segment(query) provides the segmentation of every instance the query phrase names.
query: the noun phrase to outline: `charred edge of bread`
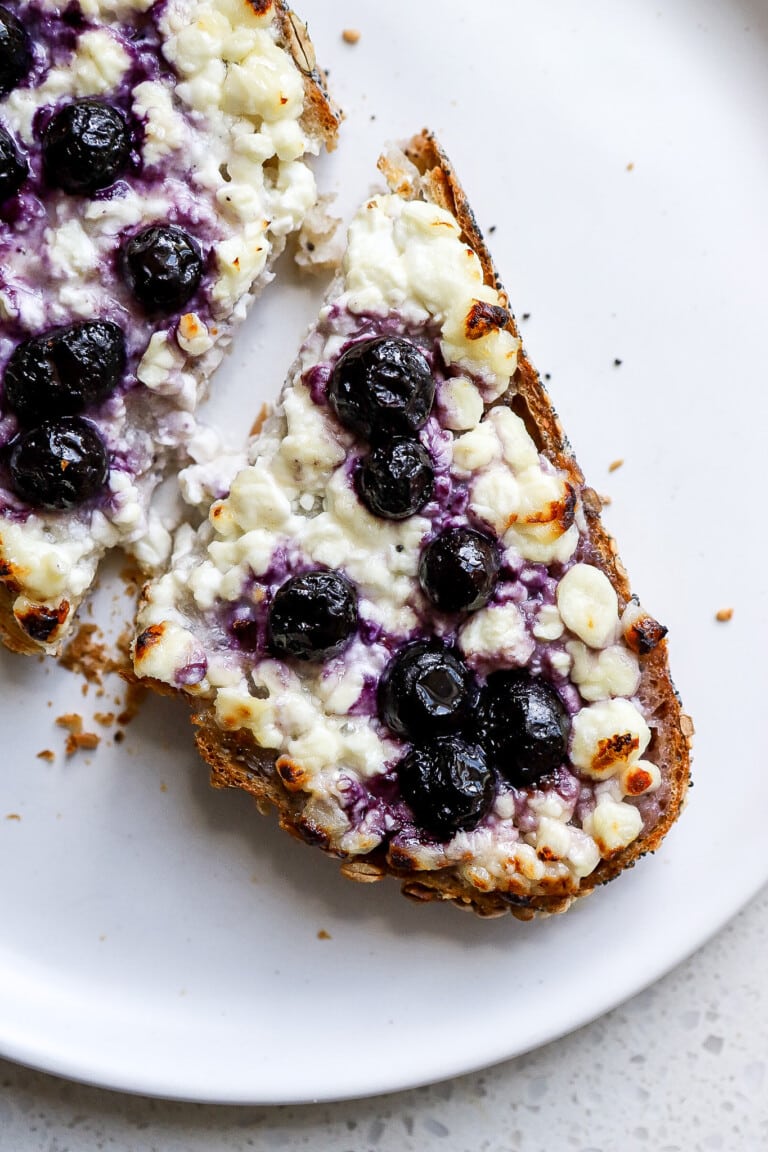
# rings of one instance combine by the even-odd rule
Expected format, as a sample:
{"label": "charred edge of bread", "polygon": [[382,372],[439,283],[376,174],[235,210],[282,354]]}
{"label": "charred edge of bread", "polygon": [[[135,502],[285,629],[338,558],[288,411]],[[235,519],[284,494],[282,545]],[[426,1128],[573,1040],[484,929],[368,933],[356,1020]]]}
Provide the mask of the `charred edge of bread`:
{"label": "charred edge of bread", "polygon": [[13,612],[13,606],[18,593],[13,586],[6,583],[0,583],[0,640],[5,647],[12,652],[26,655],[43,654],[45,649],[28,635],[20,625]]}
{"label": "charred edge of bread", "polygon": [[306,26],[284,0],[276,0],[275,13],[283,45],[290,54],[304,79],[305,103],[302,124],[308,134],[322,139],[327,150],[332,151],[336,147],[338,130],[343,114],[330,97],[327,85],[327,74],[317,65],[314,50]]}
{"label": "charred edge of bread", "polygon": [[[684,715],[669,675],[666,640],[662,640],[652,652],[641,658],[641,686],[638,693],[651,719],[659,719],[664,728],[655,730],[647,756],[665,765],[669,780],[669,793],[663,816],[653,829],[597,867],[576,889],[569,883],[544,895],[526,896],[480,891],[461,880],[451,868],[430,872],[413,872],[391,865],[382,851],[344,861],[340,869],[347,878],[368,883],[391,875],[401,881],[404,895],[419,902],[446,901],[487,918],[508,914],[526,922],[539,913],[561,913],[578,897],[584,896],[630,867],[643,855],[656,849],[681,810],[689,780],[691,721]],[[223,732],[218,726],[210,706],[194,714],[197,748],[210,767],[212,786],[238,788],[251,794],[262,808],[268,804],[276,808],[281,826],[302,840],[336,855],[319,829],[311,828],[303,817],[301,794],[288,794],[275,770],[276,752],[260,748],[247,731]],[[504,292],[468,202],[451,165],[432,134],[425,131],[406,144],[405,154],[421,175],[423,195],[456,216],[465,240],[481,260],[486,282]],[[536,370],[521,350],[513,395],[501,398],[523,418],[538,447],[578,485],[584,484],[582,475]],[[599,520],[600,503],[586,489],[585,502],[591,558],[611,579],[623,608],[630,596],[629,583],[614,542]],[[390,162],[382,167],[391,185],[397,176]],[[510,312],[507,329],[519,336],[514,318]]]}

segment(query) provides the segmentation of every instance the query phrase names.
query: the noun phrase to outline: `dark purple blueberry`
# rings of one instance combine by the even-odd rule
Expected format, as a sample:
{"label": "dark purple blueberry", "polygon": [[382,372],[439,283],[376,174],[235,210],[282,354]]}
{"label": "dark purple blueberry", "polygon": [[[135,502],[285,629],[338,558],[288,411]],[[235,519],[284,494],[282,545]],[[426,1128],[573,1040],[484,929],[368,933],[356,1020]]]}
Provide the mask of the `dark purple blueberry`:
{"label": "dark purple blueberry", "polygon": [[494,591],[500,566],[499,550],[495,541],[466,525],[445,529],[424,548],[419,562],[419,580],[424,593],[433,605],[443,612],[461,612],[476,611],[487,603]]}
{"label": "dark purple blueberry", "polygon": [[321,661],[336,655],[343,650],[358,627],[357,593],[350,581],[340,573],[328,571],[315,571],[289,578],[275,593],[269,608],[267,627],[267,643],[271,652],[281,658],[291,657],[305,661]]}
{"label": "dark purple blueberry", "polygon": [[475,829],[489,811],[494,799],[494,778],[481,748],[450,735],[415,748],[397,765],[401,794],[411,808],[417,823],[440,840],[448,840],[458,832]]}
{"label": "dark purple blueberry", "polygon": [[23,424],[34,424],[45,418],[78,413],[88,406],[99,402],[112,392],[125,372],[126,360],[125,338],[121,327],[109,321],[82,321],[66,327],[52,329],[19,345],[11,357],[4,374],[4,404],[14,412]]}
{"label": "dark purple blueberry", "polygon": [[27,76],[32,64],[32,54],[29,36],[18,17],[11,12],[4,6],[0,6],[0,97],[13,89]]}
{"label": "dark purple blueberry", "polygon": [[128,240],[123,249],[123,267],[125,278],[131,291],[147,311],[169,313],[178,310],[193,296],[199,285],[203,270],[203,261],[197,245],[185,231],[174,225],[154,225],[144,229]]}
{"label": "dark purple blueberry", "polygon": [[26,160],[19,153],[12,136],[0,125],[0,203],[17,194],[27,178],[29,171]]}
{"label": "dark purple blueberry", "polygon": [[434,399],[435,383],[428,364],[420,349],[410,341],[399,338],[382,337],[353,344],[340,358],[332,373],[328,388],[330,404],[342,424],[367,439],[395,434],[415,434],[427,421]]}
{"label": "dark purple blueberry", "polygon": [[49,183],[71,194],[91,193],[112,183],[127,163],[131,147],[130,132],[124,116],[112,106],[92,99],[84,99],[63,106],[51,119],[42,132],[42,152],[45,174]]}
{"label": "dark purple blueberry", "polygon": [[362,502],[372,514],[384,519],[397,520],[406,518],[421,510],[432,496],[434,484],[434,471],[429,453],[418,441],[402,438],[396,438],[374,448],[363,462],[356,476],[357,491]]}
{"label": "dark purple blueberry", "polygon": [[498,671],[490,675],[482,691],[479,713],[478,729],[490,763],[512,784],[522,787],[532,786],[559,767],[566,760],[570,718],[560,696],[549,683],[520,671]]}
{"label": "dark purple blueberry", "polygon": [[418,641],[400,649],[385,668],[379,684],[378,698],[380,718],[396,734],[415,741],[420,741],[455,731],[470,720],[478,695],[477,685],[468,667],[453,653],[432,641]]}
{"label": "dark purple blueberry", "polygon": [[58,510],[73,508],[90,500],[102,490],[108,475],[109,464],[106,446],[95,427],[79,417],[65,417],[58,420],[47,420],[13,440],[10,461],[10,473],[13,488],[20,497],[34,507]]}

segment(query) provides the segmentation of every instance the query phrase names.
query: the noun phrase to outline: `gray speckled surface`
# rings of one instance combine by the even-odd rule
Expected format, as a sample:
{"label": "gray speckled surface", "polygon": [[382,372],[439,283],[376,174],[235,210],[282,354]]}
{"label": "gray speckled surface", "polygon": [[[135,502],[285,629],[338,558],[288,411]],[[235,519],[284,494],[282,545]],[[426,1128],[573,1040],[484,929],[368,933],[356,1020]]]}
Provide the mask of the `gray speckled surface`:
{"label": "gray speckled surface", "polygon": [[768,937],[768,889],[705,948],[661,982],[595,1023],[534,1053],[477,1074],[392,1096],[327,1105],[272,1108],[231,1108],[182,1104],[125,1096],[63,1081],[6,1063],[0,1063],[0,1149],[4,1152],[221,1152],[316,1149],[326,1152],[534,1152],[674,1152],[757,1152],[768,1147],[768,999],[764,979]]}

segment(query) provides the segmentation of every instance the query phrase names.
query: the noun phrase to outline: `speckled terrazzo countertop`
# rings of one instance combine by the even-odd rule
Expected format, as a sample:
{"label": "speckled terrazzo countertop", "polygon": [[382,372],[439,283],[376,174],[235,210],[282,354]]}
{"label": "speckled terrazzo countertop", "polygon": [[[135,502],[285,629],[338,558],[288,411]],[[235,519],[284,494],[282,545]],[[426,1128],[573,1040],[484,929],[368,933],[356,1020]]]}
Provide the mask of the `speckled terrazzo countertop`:
{"label": "speckled terrazzo countertop", "polygon": [[316,1149],[325,1152],[563,1152],[718,1152],[759,1152],[768,1147],[768,997],[764,976],[768,937],[768,889],[706,947],[661,982],[598,1021],[559,1042],[489,1070],[430,1087],[389,1096],[329,1105],[271,1108],[233,1108],[179,1104],[125,1096],[75,1084],[0,1062],[0,1152],[226,1152]]}

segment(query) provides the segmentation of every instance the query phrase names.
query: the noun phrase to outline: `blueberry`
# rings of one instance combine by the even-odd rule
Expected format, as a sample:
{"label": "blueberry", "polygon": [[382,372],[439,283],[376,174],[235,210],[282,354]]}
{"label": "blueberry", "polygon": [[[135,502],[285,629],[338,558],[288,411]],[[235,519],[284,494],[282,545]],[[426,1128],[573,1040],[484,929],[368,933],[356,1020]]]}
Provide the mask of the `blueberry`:
{"label": "blueberry", "polygon": [[29,171],[26,160],[19,154],[15,142],[10,134],[0,125],[0,203],[17,194],[27,178]]}
{"label": "blueberry", "polygon": [[268,612],[267,641],[270,652],[281,658],[291,657],[305,661],[319,661],[340,654],[358,627],[357,593],[350,581],[340,573],[327,571],[315,571],[289,578],[275,593]]}
{"label": "blueberry", "polygon": [[570,729],[570,718],[560,696],[550,684],[520,671],[500,671],[490,675],[482,691],[479,713],[478,730],[490,762],[510,782],[520,787],[533,786],[564,763],[567,755],[567,742]]}
{"label": "blueberry", "polygon": [[0,97],[13,89],[27,76],[32,64],[32,51],[29,37],[20,20],[5,7],[0,5]]}
{"label": "blueberry", "polygon": [[396,438],[374,448],[362,464],[356,476],[357,491],[362,502],[372,514],[381,518],[393,520],[403,519],[419,511],[431,498],[434,485],[434,472],[429,454],[423,446],[416,441],[402,438]]}
{"label": "blueberry", "polygon": [[488,602],[494,591],[500,566],[498,547],[492,539],[469,527],[459,526],[444,530],[423,549],[419,565],[419,580],[424,593],[433,605],[443,612],[459,612],[476,611]]}
{"label": "blueberry", "polygon": [[481,748],[450,735],[413,749],[398,765],[398,775],[402,795],[411,808],[418,824],[441,840],[451,839],[458,831],[472,831],[488,813],[494,798],[494,778]]}
{"label": "blueberry", "polygon": [[74,414],[104,399],[118,384],[126,368],[125,338],[122,329],[112,322],[98,320],[81,322],[62,328],[56,328],[24,342],[16,348],[6,368],[4,378],[4,404],[13,410],[21,422],[28,425],[53,416]]}
{"label": "blueberry", "polygon": [[17,437],[11,445],[10,472],[13,489],[22,499],[35,507],[56,510],[73,508],[90,500],[102,490],[107,478],[109,465],[106,447],[95,426],[78,417],[66,417],[58,420],[48,420]]}
{"label": "blueberry", "polygon": [[84,99],[63,106],[51,119],[42,132],[42,152],[45,174],[49,183],[71,194],[91,193],[112,183],[125,165],[130,154],[131,142],[129,128],[123,115],[112,106],[90,99]]}
{"label": "blueberry", "polygon": [[329,400],[332,408],[342,424],[369,440],[377,435],[389,435],[394,433],[415,434],[426,422],[434,400],[435,384],[427,361],[417,346],[406,339],[382,337],[353,344],[338,360],[329,383]]}
{"label": "blueberry", "polygon": [[174,225],[154,225],[144,229],[128,240],[123,249],[123,271],[129,287],[134,295],[147,311],[168,313],[178,310],[193,296],[199,285],[203,270],[203,261],[197,245],[185,231]]}
{"label": "blueberry", "polygon": [[403,648],[392,658],[382,674],[378,692],[380,717],[395,734],[414,740],[421,740],[455,731],[470,720],[477,701],[478,690],[471,672],[458,657],[440,645],[429,641],[418,641]]}

